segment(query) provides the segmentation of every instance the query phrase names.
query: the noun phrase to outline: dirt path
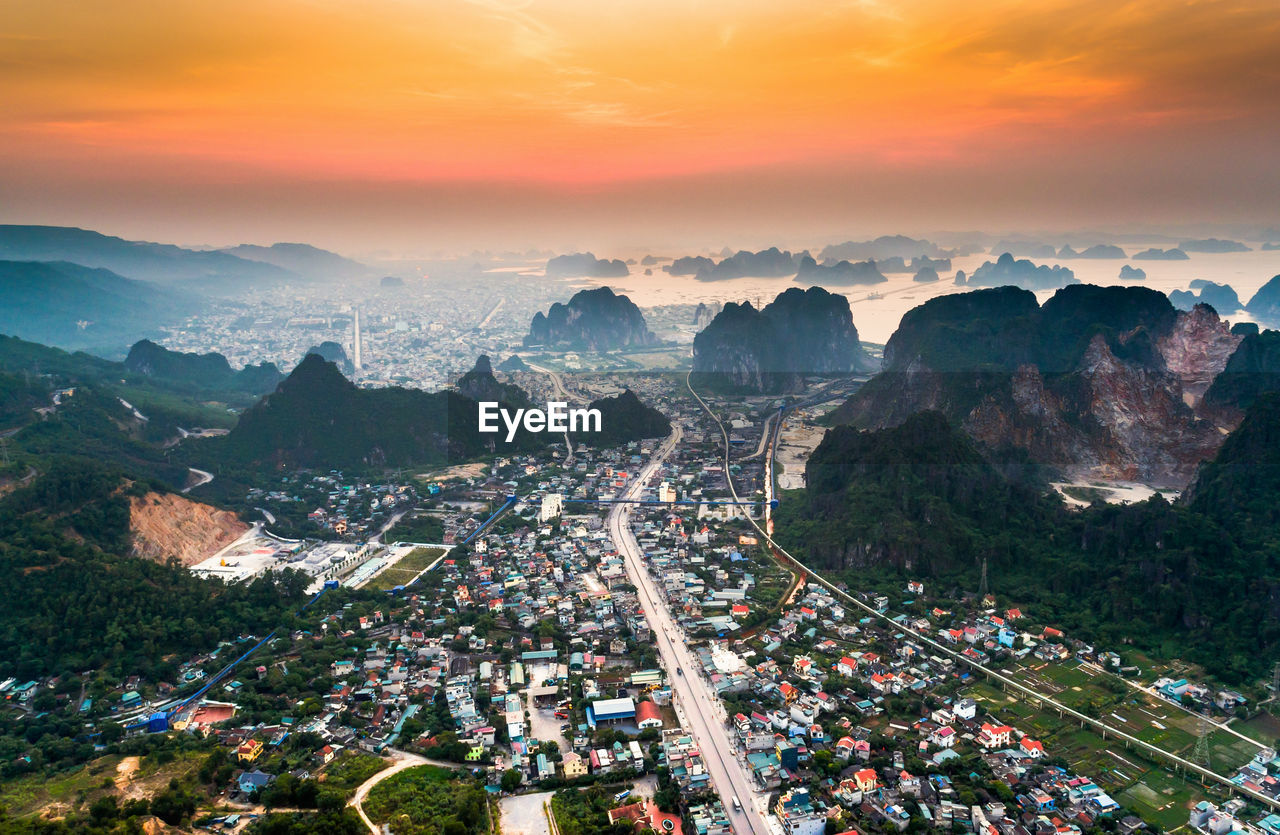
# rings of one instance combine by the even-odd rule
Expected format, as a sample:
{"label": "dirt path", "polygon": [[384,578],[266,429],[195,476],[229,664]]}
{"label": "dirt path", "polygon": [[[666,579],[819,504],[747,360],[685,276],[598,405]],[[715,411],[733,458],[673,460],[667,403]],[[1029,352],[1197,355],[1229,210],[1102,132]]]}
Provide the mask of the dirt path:
{"label": "dirt path", "polygon": [[362,820],[373,835],[380,835],[380,829],[371,821],[362,808],[363,802],[373,787],[383,780],[406,769],[420,765],[428,764],[428,760],[420,756],[397,750],[391,748],[389,755],[395,764],[389,768],[383,770],[372,776],[358,787],[352,799],[348,804],[355,809]]}

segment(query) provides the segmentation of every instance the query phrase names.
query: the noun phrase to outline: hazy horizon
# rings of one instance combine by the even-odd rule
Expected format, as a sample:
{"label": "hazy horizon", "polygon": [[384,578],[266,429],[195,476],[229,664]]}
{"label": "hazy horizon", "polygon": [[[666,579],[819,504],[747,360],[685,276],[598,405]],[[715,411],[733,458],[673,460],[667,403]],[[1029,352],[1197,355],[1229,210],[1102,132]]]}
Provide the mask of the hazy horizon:
{"label": "hazy horizon", "polygon": [[803,244],[937,229],[1234,228],[1280,225],[1280,170],[1273,145],[1280,119],[1280,9],[1250,0],[1038,3],[992,2],[961,8],[935,0],[811,4],[783,9],[767,3],[505,3],[500,0],[363,7],[293,3],[153,7],[132,1],[57,15],[45,4],[18,0],[0,25],[0,154],[0,221],[83,226],[123,237],[208,245],[302,241],[346,253],[399,255],[537,248],[610,252]]}

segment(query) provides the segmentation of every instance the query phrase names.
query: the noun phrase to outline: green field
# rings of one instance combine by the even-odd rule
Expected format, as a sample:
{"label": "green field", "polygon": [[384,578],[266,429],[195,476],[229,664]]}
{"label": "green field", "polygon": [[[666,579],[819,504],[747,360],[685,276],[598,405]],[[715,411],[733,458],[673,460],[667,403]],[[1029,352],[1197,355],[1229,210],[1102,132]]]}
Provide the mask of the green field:
{"label": "green field", "polygon": [[443,548],[420,548],[414,549],[379,574],[363,587],[367,590],[388,591],[399,585],[404,585],[411,581],[424,569],[445,553]]}
{"label": "green field", "polygon": [[1243,722],[1236,722],[1232,724],[1233,728],[1243,734],[1265,745],[1274,746],[1276,741],[1280,738],[1280,718],[1270,713],[1261,713]]}
{"label": "green field", "polygon": [[[1186,824],[1189,806],[1207,796],[1199,784],[1175,774],[1142,754],[1056,713],[1019,700],[1011,702],[1005,693],[987,683],[975,683],[967,691],[987,712],[1043,741],[1050,756],[1064,757],[1079,773],[1089,776],[1125,806],[1168,830]],[[1200,720],[1176,707],[1131,690],[1118,691],[1116,678],[1091,672],[1070,662],[1017,670],[1015,676],[1071,706],[1093,704],[1099,717],[1111,726],[1168,751],[1189,756],[1195,748]],[[1257,749],[1248,742],[1223,731],[1215,731],[1208,737],[1215,770],[1227,773],[1248,760]],[[1266,734],[1271,723],[1263,719],[1256,723],[1254,736]]]}

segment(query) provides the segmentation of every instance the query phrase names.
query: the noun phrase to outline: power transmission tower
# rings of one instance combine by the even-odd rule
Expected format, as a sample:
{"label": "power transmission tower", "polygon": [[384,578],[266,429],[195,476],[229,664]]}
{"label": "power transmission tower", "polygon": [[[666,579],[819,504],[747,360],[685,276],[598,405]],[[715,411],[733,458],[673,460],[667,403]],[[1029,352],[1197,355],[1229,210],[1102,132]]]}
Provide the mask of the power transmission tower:
{"label": "power transmission tower", "polygon": [[1195,750],[1193,756],[1193,761],[1206,767],[1212,770],[1211,752],[1209,744],[1209,724],[1202,718],[1199,723],[1198,734]]}
{"label": "power transmission tower", "polygon": [[[0,439],[0,456],[3,460],[3,465],[6,467],[10,465],[10,460],[8,450],[8,438],[6,437]],[[1280,674],[1280,663],[1277,667],[1278,674]]]}
{"label": "power transmission tower", "polygon": [[982,561],[981,570],[980,586],[978,593],[979,601],[988,594],[988,560],[984,557]]}
{"label": "power transmission tower", "polygon": [[1273,678],[1271,687],[1273,698],[1280,698],[1280,662],[1277,662],[1273,668]]}

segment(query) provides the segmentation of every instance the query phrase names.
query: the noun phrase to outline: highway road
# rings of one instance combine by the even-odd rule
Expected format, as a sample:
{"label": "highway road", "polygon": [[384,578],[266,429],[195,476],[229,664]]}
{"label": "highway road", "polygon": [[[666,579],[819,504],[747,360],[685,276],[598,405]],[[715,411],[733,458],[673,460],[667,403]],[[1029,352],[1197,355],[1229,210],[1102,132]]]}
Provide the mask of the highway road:
{"label": "highway road", "polygon": [[[675,695],[674,699],[683,729],[691,733],[703,755],[713,786],[722,800],[735,833],[766,835],[771,832],[765,817],[764,800],[757,795],[746,765],[737,758],[723,706],[699,671],[701,667],[673,619],[653,579],[643,562],[639,546],[629,523],[631,504],[619,504],[612,507],[607,520],[608,529],[618,551],[623,557],[628,574],[637,591],[639,601],[651,628]],[[680,441],[682,430],[678,426],[625,490],[622,498],[639,499],[647,481]],[[735,796],[742,802],[744,809],[735,811],[730,800]]]}

